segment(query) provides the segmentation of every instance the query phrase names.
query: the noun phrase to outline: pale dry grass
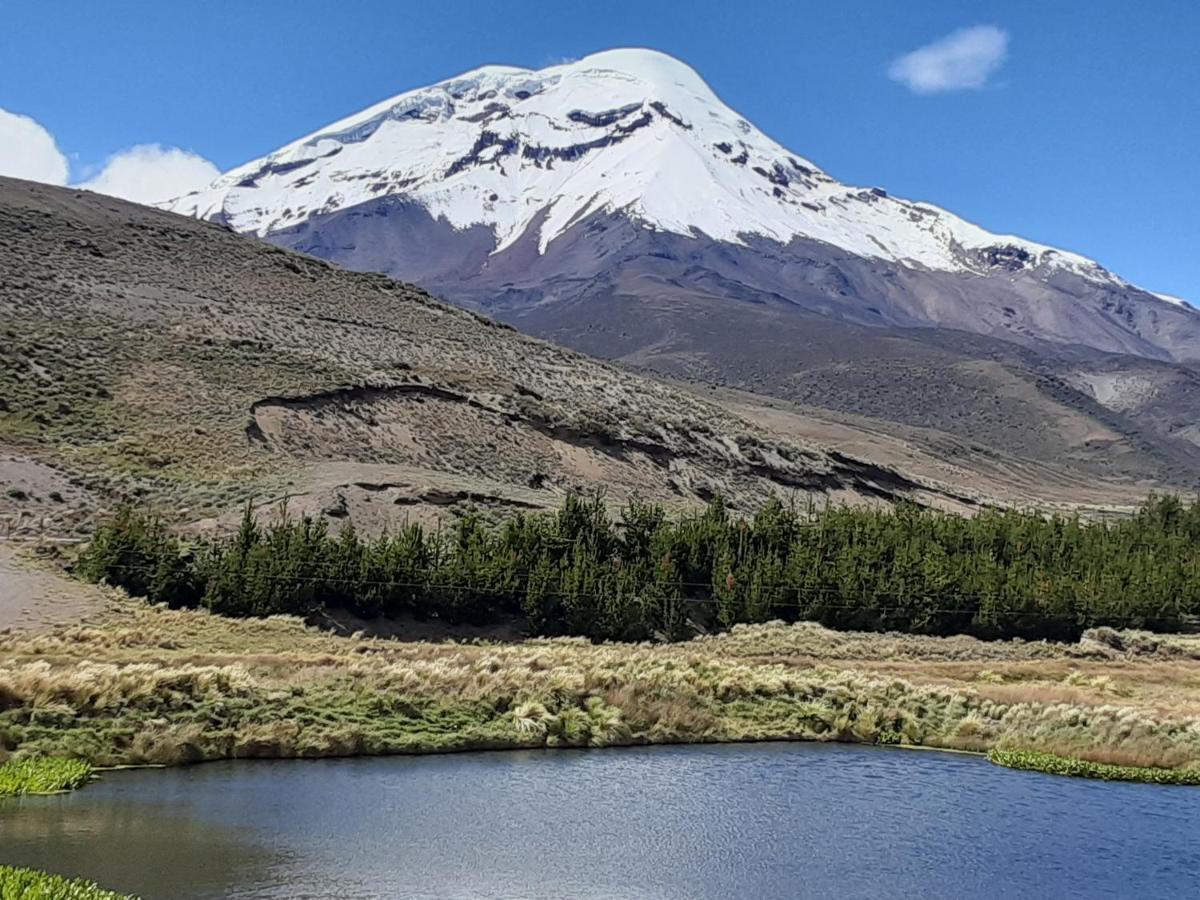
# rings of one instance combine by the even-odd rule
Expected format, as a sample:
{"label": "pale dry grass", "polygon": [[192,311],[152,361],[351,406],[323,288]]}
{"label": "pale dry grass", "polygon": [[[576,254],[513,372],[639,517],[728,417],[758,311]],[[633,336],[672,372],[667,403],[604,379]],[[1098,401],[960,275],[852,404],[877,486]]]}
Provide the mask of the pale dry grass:
{"label": "pale dry grass", "polygon": [[680,644],[591,644],[581,639],[541,639],[512,644],[403,642],[362,636],[338,639],[289,617],[233,621],[196,611],[172,611],[118,600],[103,621],[31,635],[0,635],[0,745],[6,753],[69,752],[100,762],[178,762],[230,756],[303,756],[448,750],[476,747],[571,746],[645,742],[795,739],[899,743],[972,750],[1018,747],[1136,765],[1200,766],[1200,663],[1173,647],[1149,652],[1141,639],[1136,651],[1088,642],[1072,645],[833,633],[812,624],[749,626]]}
{"label": "pale dry grass", "polygon": [[1088,707],[1102,705],[1102,701],[1085,690],[1049,684],[1029,683],[1005,685],[984,684],[975,689],[978,695],[996,702],[1006,704],[1030,703],[1047,706],[1060,704],[1081,707]]}

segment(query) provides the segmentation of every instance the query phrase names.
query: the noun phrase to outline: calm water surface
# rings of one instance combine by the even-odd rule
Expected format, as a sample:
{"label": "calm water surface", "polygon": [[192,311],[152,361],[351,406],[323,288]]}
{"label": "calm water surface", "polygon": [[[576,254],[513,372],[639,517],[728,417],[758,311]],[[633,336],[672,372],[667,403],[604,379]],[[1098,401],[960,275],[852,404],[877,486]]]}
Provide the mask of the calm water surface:
{"label": "calm water surface", "polygon": [[155,900],[205,898],[645,898],[946,897],[1200,897],[1200,789],[1098,783],[1007,771],[974,757],[814,744],[760,744],[315,761],[213,763],[185,769],[113,772],[75,795],[7,801],[0,806],[0,861],[79,875]]}

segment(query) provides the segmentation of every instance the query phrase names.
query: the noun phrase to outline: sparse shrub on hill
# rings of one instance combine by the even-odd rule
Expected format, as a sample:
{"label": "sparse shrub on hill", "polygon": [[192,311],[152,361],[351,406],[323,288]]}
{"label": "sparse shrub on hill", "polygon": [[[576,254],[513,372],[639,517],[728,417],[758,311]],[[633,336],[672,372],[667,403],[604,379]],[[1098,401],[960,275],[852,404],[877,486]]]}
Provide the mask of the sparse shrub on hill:
{"label": "sparse shrub on hill", "polygon": [[227,615],[309,614],[322,607],[344,608],[366,617],[406,614],[480,623],[520,615],[534,633],[579,635],[594,639],[676,639],[702,628],[724,628],[743,622],[814,620],[841,629],[1077,640],[1083,630],[1100,626],[1175,631],[1200,609],[1200,506],[1169,497],[1152,498],[1132,519],[1085,524],[1077,518],[990,510],[969,518],[903,505],[893,510],[793,508],[773,500],[751,518],[732,517],[719,498],[700,513],[670,518],[661,507],[632,502],[614,518],[600,498],[569,497],[555,514],[518,513],[492,527],[471,513],[446,530],[430,531],[417,525],[367,541],[349,527],[336,537],[320,522],[285,515],[262,527],[247,513],[237,534],[188,546],[169,534],[161,522],[126,509],[99,530],[79,561],[81,574],[172,605],[200,605]]}

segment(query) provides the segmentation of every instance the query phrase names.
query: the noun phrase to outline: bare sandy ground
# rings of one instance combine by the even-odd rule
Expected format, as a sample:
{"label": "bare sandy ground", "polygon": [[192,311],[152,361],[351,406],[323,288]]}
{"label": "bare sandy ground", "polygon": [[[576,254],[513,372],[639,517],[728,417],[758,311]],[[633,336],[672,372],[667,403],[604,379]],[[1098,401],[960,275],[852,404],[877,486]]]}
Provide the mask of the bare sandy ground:
{"label": "bare sandy ground", "polygon": [[106,603],[103,593],[93,586],[73,581],[64,575],[54,571],[31,555],[26,548],[19,545],[0,543],[0,632],[7,629],[37,631],[56,625],[84,621],[103,610]]}
{"label": "bare sandy ground", "polygon": [[[984,449],[935,430],[914,428],[859,416],[802,406],[783,400],[726,388],[709,389],[708,398],[769,432],[836,451],[899,471],[919,483],[944,486],[952,493],[966,494],[994,503],[1051,510],[1127,512],[1139,507],[1156,485],[1148,482],[1090,477],[1071,468],[1009,454],[989,454]],[[947,505],[935,496],[926,500],[938,508]]]}

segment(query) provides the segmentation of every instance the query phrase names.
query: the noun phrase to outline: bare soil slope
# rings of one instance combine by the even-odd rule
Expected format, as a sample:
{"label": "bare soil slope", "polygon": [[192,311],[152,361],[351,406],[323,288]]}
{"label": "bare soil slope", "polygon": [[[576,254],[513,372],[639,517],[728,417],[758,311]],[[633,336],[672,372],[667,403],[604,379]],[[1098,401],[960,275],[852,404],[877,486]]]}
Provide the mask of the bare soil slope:
{"label": "bare soil slope", "polygon": [[303,225],[270,233],[269,240],[349,266],[416,281],[434,293],[566,347],[668,375],[716,383],[905,428],[927,428],[995,454],[1067,468],[1080,477],[1167,482],[1190,491],[1200,483],[1200,370],[1196,362],[1199,316],[1132,288],[1102,287],[1079,277],[1048,273],[1001,254],[978,275],[938,272],[854,256],[817,241],[795,239],[786,246],[748,237],[745,246],[657,231],[619,214],[586,217],[540,250],[534,229],[512,246],[492,255],[491,233],[481,226],[457,232],[419,206],[389,197],[310,217]]}
{"label": "bare soil slope", "polygon": [[42,630],[58,625],[78,625],[103,612],[108,607],[108,600],[103,590],[92,585],[71,580],[50,565],[40,562],[29,552],[29,548],[0,542],[0,633],[12,630]]}
{"label": "bare soil slope", "polygon": [[719,493],[749,509],[774,493],[876,502],[904,498],[963,506],[978,492],[923,482],[770,430],[692,392],[538,341],[382,276],[356,273],[195,220],[85,192],[0,178],[0,476],[0,510],[9,531],[86,531],[97,510],[135,496],[180,522],[225,522],[250,498],[266,510],[287,495],[295,507],[376,530],[461,503],[527,508],[555,505],[566,491],[603,487],[615,502],[631,496],[684,504],[701,502]]}

